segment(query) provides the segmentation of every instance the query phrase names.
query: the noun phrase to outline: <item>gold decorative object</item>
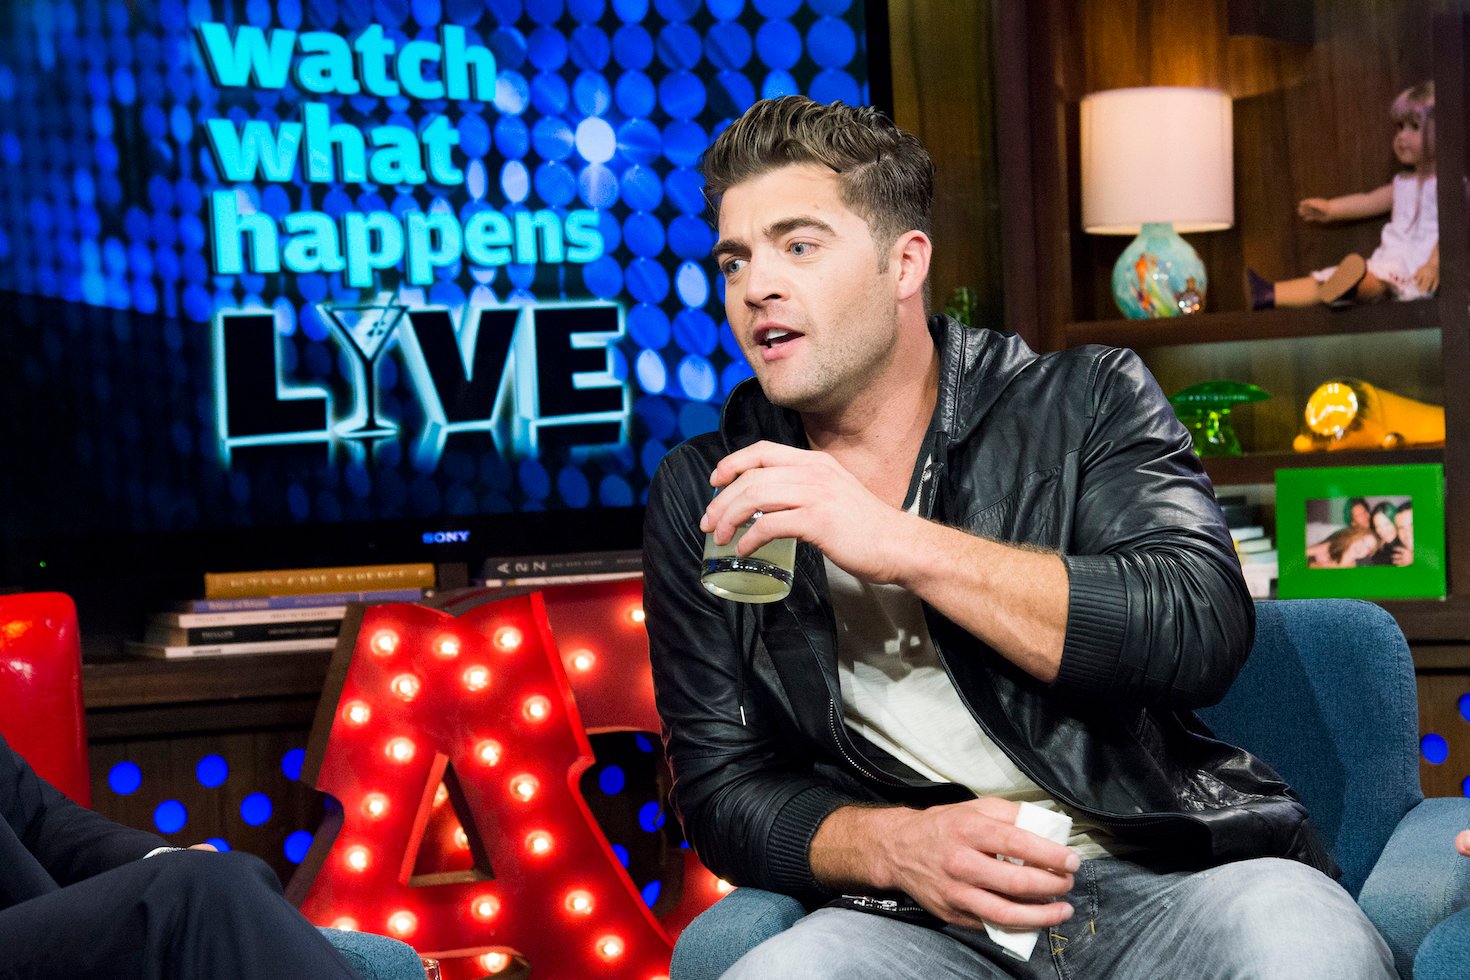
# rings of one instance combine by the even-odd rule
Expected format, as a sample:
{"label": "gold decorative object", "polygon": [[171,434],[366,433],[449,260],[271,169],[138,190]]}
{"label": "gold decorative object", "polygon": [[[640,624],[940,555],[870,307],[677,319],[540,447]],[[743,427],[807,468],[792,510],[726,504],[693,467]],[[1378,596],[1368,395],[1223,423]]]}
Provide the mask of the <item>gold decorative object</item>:
{"label": "gold decorative object", "polygon": [[1304,430],[1293,440],[1293,449],[1298,452],[1330,451],[1349,449],[1390,449],[1442,445],[1445,439],[1445,408],[1403,396],[1356,378],[1335,378],[1323,383],[1309,396],[1304,412]]}

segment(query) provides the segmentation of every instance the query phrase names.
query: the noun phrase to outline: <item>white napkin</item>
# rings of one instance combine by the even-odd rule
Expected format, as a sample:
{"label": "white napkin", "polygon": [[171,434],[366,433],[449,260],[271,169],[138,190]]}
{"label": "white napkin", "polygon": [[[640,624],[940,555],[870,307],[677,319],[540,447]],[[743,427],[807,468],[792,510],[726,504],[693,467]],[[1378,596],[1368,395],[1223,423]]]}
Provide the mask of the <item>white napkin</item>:
{"label": "white napkin", "polygon": [[[1046,809],[1027,802],[1021,802],[1015,824],[1018,828],[1029,831],[1057,843],[1065,845],[1070,835],[1072,819],[1066,814]],[[1040,934],[1040,930],[997,926],[986,921],[985,928],[989,937],[1009,955],[1021,961],[1029,960]],[[996,855],[1000,859],[1019,864],[1024,862],[1002,855]]]}

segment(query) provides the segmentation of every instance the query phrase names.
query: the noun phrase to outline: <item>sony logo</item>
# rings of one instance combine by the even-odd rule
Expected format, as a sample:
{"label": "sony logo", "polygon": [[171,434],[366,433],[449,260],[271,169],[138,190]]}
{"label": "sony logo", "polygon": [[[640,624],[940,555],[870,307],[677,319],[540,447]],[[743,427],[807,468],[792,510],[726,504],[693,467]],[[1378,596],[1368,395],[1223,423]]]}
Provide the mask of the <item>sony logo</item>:
{"label": "sony logo", "polygon": [[449,531],[424,532],[422,536],[423,544],[468,543],[471,532],[468,530],[453,530]]}

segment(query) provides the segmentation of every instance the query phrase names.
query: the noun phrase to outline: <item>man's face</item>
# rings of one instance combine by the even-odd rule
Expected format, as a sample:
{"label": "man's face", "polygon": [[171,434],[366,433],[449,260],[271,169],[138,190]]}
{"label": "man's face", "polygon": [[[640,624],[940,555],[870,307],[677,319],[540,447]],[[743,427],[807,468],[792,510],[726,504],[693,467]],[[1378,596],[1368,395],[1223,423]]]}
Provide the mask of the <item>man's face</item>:
{"label": "man's face", "polygon": [[1412,550],[1413,546],[1413,534],[1412,511],[1403,510],[1396,514],[1394,522],[1400,542],[1406,547]]}
{"label": "man's face", "polygon": [[772,403],[806,413],[835,413],[848,406],[859,393],[877,382],[892,359],[898,328],[898,308],[895,287],[897,262],[882,262],[866,222],[842,202],[836,173],[816,165],[795,163],[735,185],[725,192],[719,210],[719,240],[713,252],[726,284],[725,305],[729,323],[766,396]]}

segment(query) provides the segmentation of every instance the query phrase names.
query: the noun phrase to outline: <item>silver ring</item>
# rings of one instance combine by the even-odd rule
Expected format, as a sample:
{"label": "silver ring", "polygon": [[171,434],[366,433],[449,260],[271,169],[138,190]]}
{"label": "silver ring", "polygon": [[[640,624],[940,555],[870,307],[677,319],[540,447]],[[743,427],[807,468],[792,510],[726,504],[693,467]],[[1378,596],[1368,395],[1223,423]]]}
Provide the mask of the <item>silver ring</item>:
{"label": "silver ring", "polygon": [[763,515],[763,511],[759,509],[755,510],[750,519],[750,523],[752,524],[760,519]]}

